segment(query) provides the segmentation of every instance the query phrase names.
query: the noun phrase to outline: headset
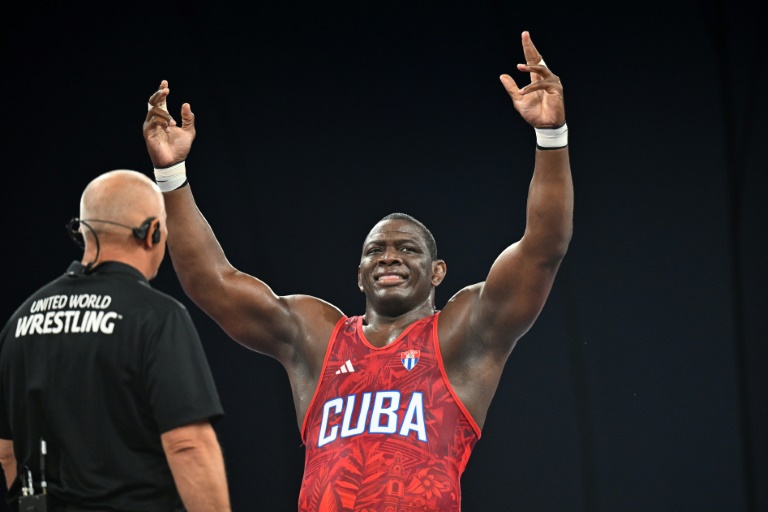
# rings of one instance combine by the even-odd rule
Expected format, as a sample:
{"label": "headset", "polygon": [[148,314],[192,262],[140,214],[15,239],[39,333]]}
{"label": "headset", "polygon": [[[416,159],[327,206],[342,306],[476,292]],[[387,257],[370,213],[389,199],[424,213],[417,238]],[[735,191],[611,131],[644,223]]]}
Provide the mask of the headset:
{"label": "headset", "polygon": [[[76,217],[71,219],[66,225],[67,231],[70,237],[79,247],[84,249],[84,242],[82,234],[78,228],[81,223],[93,233],[98,245],[98,238],[94,229],[88,222],[97,222],[120,226],[132,230],[133,236],[139,240],[145,240],[152,223],[156,218],[152,216],[147,218],[139,227],[133,227],[113,221],[97,219],[80,219]],[[161,239],[160,224],[158,223],[153,231],[151,240],[156,245]]]}
{"label": "headset", "polygon": [[[108,220],[94,219],[80,219],[76,217],[72,218],[66,225],[67,233],[74,243],[82,249],[85,249],[84,239],[82,234],[79,230],[79,226],[83,225],[92,232],[96,243],[96,255],[93,261],[86,265],[86,271],[90,270],[92,266],[98,259],[100,251],[100,244],[96,230],[88,223],[96,222],[114,225],[126,228],[131,230],[134,237],[139,240],[146,240],[152,223],[157,217],[151,216],[144,220],[140,226],[134,227],[124,224]],[[153,244],[159,243],[161,238],[160,223],[158,222],[151,236],[151,240]]]}

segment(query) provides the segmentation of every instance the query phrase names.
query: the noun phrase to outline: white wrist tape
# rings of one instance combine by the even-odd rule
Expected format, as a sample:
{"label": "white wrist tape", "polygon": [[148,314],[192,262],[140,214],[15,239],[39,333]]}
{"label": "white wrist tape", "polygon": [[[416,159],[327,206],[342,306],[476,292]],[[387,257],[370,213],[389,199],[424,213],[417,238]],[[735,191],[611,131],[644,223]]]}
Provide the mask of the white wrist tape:
{"label": "white wrist tape", "polygon": [[162,192],[167,192],[178,189],[187,184],[187,177],[186,175],[185,160],[166,168],[154,168],[155,181]]}
{"label": "white wrist tape", "polygon": [[537,142],[537,146],[543,149],[554,149],[566,147],[568,143],[568,131],[567,124],[565,123],[560,127],[551,129],[547,128],[535,128]]}

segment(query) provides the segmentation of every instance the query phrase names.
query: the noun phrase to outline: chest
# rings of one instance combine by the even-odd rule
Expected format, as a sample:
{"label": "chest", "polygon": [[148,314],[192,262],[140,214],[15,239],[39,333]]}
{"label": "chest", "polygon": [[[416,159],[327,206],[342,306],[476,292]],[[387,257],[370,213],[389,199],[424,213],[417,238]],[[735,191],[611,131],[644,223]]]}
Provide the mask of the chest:
{"label": "chest", "polygon": [[352,321],[337,333],[328,352],[322,380],[338,391],[362,390],[373,391],[411,388],[416,382],[440,377],[440,358],[435,329],[432,322],[420,322],[406,330],[392,342],[382,347],[374,346],[366,337],[361,323]]}

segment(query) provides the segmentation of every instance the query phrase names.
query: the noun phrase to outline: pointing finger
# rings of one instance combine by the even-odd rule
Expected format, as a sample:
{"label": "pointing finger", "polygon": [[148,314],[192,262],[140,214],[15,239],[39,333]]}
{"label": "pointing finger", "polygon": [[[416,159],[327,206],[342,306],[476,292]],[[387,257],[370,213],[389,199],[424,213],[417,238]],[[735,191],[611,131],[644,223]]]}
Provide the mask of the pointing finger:
{"label": "pointing finger", "polygon": [[531,39],[528,31],[524,31],[522,34],[522,41],[524,53],[526,60],[526,64],[538,64],[541,59],[541,55],[536,48]]}
{"label": "pointing finger", "polygon": [[[529,32],[525,31],[522,35],[524,53],[527,65],[540,65],[546,67],[543,58],[531,40]],[[532,70],[531,81],[536,81],[540,80],[544,77],[539,73]]]}

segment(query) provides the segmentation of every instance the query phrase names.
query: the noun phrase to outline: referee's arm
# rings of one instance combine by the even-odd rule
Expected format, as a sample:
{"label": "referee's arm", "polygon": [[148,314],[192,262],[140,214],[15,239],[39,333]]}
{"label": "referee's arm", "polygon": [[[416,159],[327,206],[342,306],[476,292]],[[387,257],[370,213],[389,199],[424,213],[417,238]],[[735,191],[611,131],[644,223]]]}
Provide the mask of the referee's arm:
{"label": "referee's arm", "polygon": [[231,510],[228,489],[222,452],[214,430],[208,421],[202,421],[173,429],[161,434],[162,443],[177,489],[188,512],[226,512]]}
{"label": "referee's arm", "polygon": [[5,476],[7,488],[10,488],[17,476],[17,463],[13,446],[13,440],[0,439],[0,463],[2,466]]}

